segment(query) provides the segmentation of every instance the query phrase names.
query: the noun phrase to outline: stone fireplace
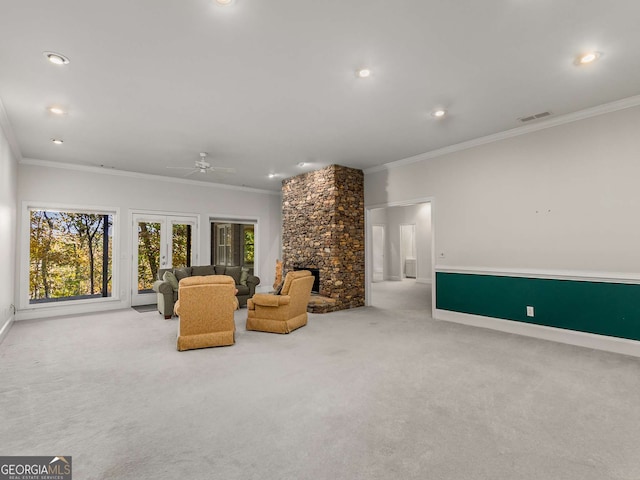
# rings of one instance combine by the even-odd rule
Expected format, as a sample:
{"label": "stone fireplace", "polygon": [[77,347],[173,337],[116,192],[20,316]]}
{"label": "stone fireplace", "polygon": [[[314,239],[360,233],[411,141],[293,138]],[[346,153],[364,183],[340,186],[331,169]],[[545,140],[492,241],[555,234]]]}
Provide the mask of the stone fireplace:
{"label": "stone fireplace", "polygon": [[364,187],[362,171],[337,165],[331,166],[284,180],[282,185],[283,197],[283,234],[282,243],[284,272],[302,268],[317,269],[319,280],[319,297],[313,297],[308,309],[316,314],[363,306],[365,285],[364,270]]}

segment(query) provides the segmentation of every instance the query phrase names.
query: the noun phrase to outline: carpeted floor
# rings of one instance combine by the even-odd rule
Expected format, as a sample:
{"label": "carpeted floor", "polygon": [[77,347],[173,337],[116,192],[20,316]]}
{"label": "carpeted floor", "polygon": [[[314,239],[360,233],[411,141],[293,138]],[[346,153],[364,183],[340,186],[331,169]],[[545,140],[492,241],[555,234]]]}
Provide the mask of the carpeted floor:
{"label": "carpeted floor", "polygon": [[15,323],[0,349],[0,455],[72,455],[75,479],[215,479],[228,480],[337,479],[638,480],[640,471],[640,359],[432,320],[430,314],[431,288],[407,281],[373,284],[375,306],[310,317],[309,325],[287,336],[245,331],[246,309],[236,313],[237,333],[235,346],[184,352],[175,351],[176,320],[165,321],[157,312],[139,313],[133,310]]}

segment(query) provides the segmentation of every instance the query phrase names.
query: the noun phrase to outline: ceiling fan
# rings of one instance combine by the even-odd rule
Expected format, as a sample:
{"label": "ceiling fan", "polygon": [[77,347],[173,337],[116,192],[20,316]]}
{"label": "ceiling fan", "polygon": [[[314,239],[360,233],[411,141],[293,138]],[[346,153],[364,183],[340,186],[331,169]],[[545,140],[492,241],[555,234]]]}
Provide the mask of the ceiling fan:
{"label": "ceiling fan", "polygon": [[210,172],[217,173],[234,173],[237,171],[233,168],[212,166],[206,159],[208,155],[207,151],[199,153],[200,158],[195,161],[195,166],[193,167],[167,166],[166,168],[170,169],[174,169],[191,170],[183,176],[186,177],[192,175],[196,173],[206,173]]}

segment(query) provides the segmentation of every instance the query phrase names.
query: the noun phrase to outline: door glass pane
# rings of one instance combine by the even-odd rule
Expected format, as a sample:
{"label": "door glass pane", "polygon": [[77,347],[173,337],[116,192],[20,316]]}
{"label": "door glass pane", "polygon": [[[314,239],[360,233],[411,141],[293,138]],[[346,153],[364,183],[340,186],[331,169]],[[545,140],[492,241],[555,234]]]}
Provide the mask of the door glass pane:
{"label": "door glass pane", "polygon": [[243,265],[253,265],[254,261],[254,225],[243,225]]}
{"label": "door glass pane", "polygon": [[161,224],[149,222],[138,222],[138,293],[147,293],[152,292],[152,286],[157,276],[160,260],[160,246]]}
{"label": "door glass pane", "polygon": [[224,235],[225,241],[224,246],[225,244],[225,260],[224,265],[233,265],[232,248],[232,236],[231,225],[226,225],[224,228],[225,232]]}
{"label": "door glass pane", "polygon": [[217,232],[217,256],[214,260],[214,264],[225,265],[232,265],[231,248],[231,232],[229,224],[216,224]]}
{"label": "door glass pane", "polygon": [[175,268],[179,268],[191,266],[192,227],[188,224],[172,224],[172,266]]}

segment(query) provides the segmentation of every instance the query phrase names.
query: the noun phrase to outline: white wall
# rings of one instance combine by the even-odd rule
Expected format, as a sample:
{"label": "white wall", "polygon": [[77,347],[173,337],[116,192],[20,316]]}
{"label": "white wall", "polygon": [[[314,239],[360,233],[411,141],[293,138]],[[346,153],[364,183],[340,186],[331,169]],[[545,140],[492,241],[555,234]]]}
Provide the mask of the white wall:
{"label": "white wall", "polygon": [[[258,220],[257,256],[256,273],[261,279],[261,285],[272,285],[276,258],[280,258],[281,206],[281,195],[277,192],[265,192],[256,190],[220,187],[199,182],[187,184],[144,175],[126,176],[111,172],[104,173],[90,169],[84,171],[27,164],[19,165],[18,187],[19,199],[18,225],[21,238],[18,242],[19,256],[26,258],[24,249],[29,247],[25,235],[27,229],[21,226],[25,220],[23,211],[26,204],[56,204],[118,208],[120,215],[119,222],[120,232],[118,245],[121,268],[116,275],[119,283],[118,290],[126,292],[119,302],[113,302],[105,308],[122,308],[130,305],[132,240],[131,212],[137,210],[198,214],[200,219],[198,247],[198,258],[193,264],[210,264],[210,216],[232,216],[238,218],[253,218]],[[16,318],[29,318],[37,316],[54,315],[63,310],[35,312],[23,307]],[[24,279],[27,274],[27,265],[21,265],[17,277]],[[95,303],[92,307],[83,306],[78,310],[89,311],[97,309]],[[22,288],[20,292],[22,304],[27,293]]]}
{"label": "white wall", "polygon": [[416,250],[418,282],[430,282],[432,269],[431,234],[431,205],[427,203],[413,205],[388,207],[372,209],[370,219],[372,225],[385,225],[385,279],[398,280],[402,278],[403,267],[400,257],[400,229],[402,224],[414,224],[416,228]]}
{"label": "white wall", "polygon": [[0,253],[1,257],[0,280],[0,341],[7,330],[14,314],[10,305],[16,304],[14,283],[16,264],[16,246],[15,241],[16,221],[17,183],[17,161],[12,152],[5,132],[0,127]]}
{"label": "white wall", "polygon": [[640,106],[538,131],[434,158],[365,175],[365,205],[376,205],[434,196],[434,218],[436,266],[506,268],[598,272],[640,273],[640,155]]}

